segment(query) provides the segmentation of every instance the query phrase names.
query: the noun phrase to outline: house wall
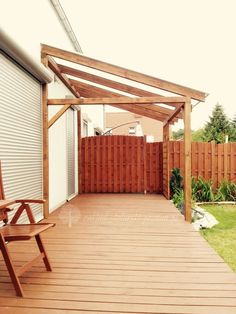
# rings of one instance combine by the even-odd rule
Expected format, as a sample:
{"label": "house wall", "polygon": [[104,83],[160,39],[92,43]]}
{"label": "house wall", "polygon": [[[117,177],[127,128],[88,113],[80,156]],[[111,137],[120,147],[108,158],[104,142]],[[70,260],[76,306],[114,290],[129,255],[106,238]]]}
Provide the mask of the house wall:
{"label": "house wall", "polygon": [[[50,212],[55,209],[66,201],[68,196],[67,193],[67,181],[68,183],[67,168],[67,125],[66,112],[49,128],[49,208]],[[67,87],[62,83],[57,76],[54,81],[48,85],[48,94],[50,98],[64,98],[68,96],[74,97]],[[49,106],[48,112],[49,120],[53,117],[56,112],[61,109],[62,106]],[[78,151],[77,146],[78,144],[76,136],[77,136],[77,130],[75,130],[75,161],[78,157],[77,152]],[[75,176],[77,179],[78,173],[78,164],[79,163],[75,162]],[[75,180],[76,186],[76,192],[78,192],[78,180]],[[77,115],[75,115],[75,125],[77,125]]]}
{"label": "house wall", "polygon": [[[112,128],[118,126],[118,125],[134,121],[139,121],[143,131],[143,134],[147,136],[147,141],[152,141],[152,137],[154,142],[159,142],[163,140],[163,126],[162,122],[152,119],[128,112],[108,112],[107,111],[105,120],[106,126],[106,128]],[[130,127],[134,127],[138,124],[132,123],[134,124],[129,124],[125,125],[113,130],[112,133],[114,135],[129,135],[129,129]]]}
{"label": "house wall", "polygon": [[[0,14],[0,26],[29,54],[38,62],[41,62],[40,49],[40,43],[42,43],[68,50],[73,51],[74,49],[58,19],[49,1],[47,0],[34,1],[24,0],[19,1],[11,0],[6,0],[1,7]],[[66,113],[49,129],[49,205],[51,211],[66,201],[67,197],[67,159],[66,134],[67,130],[66,125]],[[69,95],[73,95],[58,78],[49,85],[49,98],[64,98]],[[93,110],[89,109],[83,108],[83,112],[88,111],[88,115],[91,114],[92,118],[89,117],[89,127],[91,135],[93,135],[93,126],[98,124],[102,127],[103,116],[99,113],[102,111],[95,108]],[[49,120],[61,107],[59,106],[50,106],[49,111]],[[77,177],[77,161],[75,164],[75,177]],[[77,115],[75,115],[75,124],[77,127]],[[77,179],[76,181],[76,191],[78,191]],[[77,138],[75,138],[75,143],[77,146]],[[75,134],[77,137],[77,132],[75,129]],[[98,110],[95,114],[94,110]]]}
{"label": "house wall", "polygon": [[20,45],[37,60],[40,61],[40,43],[43,43],[58,47],[65,49],[73,50],[73,47],[59,21],[49,1],[45,0],[36,1],[22,0],[18,1],[14,0],[4,0],[1,2],[0,19],[0,27],[3,27],[11,37],[15,38],[18,44]]}
{"label": "house wall", "polygon": [[90,105],[88,106],[81,106],[82,119],[86,120],[88,123],[88,136],[94,136],[94,129],[98,128],[102,130],[104,130],[104,110],[103,105]]}

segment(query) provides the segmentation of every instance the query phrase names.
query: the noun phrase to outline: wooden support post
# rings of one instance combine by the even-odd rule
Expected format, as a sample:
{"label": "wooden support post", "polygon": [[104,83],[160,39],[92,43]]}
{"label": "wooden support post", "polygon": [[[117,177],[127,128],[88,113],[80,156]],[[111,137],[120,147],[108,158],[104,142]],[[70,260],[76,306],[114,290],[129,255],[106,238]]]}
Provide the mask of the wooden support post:
{"label": "wooden support post", "polygon": [[147,144],[146,135],[144,135],[143,142],[144,147],[143,148],[144,168],[144,193],[146,196],[147,192]]}
{"label": "wooden support post", "polygon": [[78,150],[78,194],[81,194],[82,192],[81,175],[82,175],[81,166],[82,168],[81,161],[81,128],[81,111],[77,111],[77,132]]}
{"label": "wooden support post", "polygon": [[170,141],[170,125],[168,122],[163,128],[163,138],[165,142]]}
{"label": "wooden support post", "polygon": [[164,196],[168,199],[170,199],[170,169],[169,150],[170,132],[170,125],[168,121],[164,126],[163,129],[163,192]]}
{"label": "wooden support post", "polygon": [[184,107],[184,202],[185,216],[185,220],[191,223],[192,219],[191,200],[191,100],[190,98],[186,100]]}
{"label": "wooden support post", "polygon": [[[48,84],[43,84],[42,87],[42,112],[43,120],[42,118],[43,124],[43,176],[43,197],[45,201],[44,206],[44,218],[47,218],[49,214],[49,155],[48,144],[49,146],[48,137],[48,109],[47,105],[48,97]],[[41,57],[41,61],[47,68],[48,66],[48,56],[42,53]]]}

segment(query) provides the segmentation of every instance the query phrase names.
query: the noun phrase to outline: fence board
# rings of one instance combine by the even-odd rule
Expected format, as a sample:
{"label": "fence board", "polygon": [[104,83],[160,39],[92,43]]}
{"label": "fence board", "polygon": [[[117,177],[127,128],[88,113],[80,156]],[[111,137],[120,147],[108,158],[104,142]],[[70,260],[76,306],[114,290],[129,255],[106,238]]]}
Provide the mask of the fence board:
{"label": "fence board", "polygon": [[[236,143],[217,144],[213,142],[209,143],[197,142],[192,142],[192,175],[196,178],[203,177],[204,179],[211,180],[213,184],[214,188],[218,187],[220,183],[223,179],[232,181],[236,183]],[[170,171],[174,168],[180,168],[183,174],[183,167],[184,163],[183,154],[183,141],[170,141],[169,161]],[[167,148],[167,144],[163,143],[163,174],[164,176],[167,168],[168,168],[166,164],[168,159],[166,155]],[[163,191],[166,191],[167,187],[165,187],[166,181],[167,180],[163,179]]]}
{"label": "fence board", "polygon": [[[81,139],[81,192],[89,193],[92,192],[126,192],[139,193],[145,191],[149,193],[162,193],[168,197],[168,194],[170,173],[171,169],[178,167],[183,175],[184,160],[183,157],[183,141],[177,141],[163,142],[157,143],[146,143],[145,137],[120,136],[102,136],[98,137],[90,137]],[[201,177],[212,180],[214,188],[218,187],[220,183],[223,179],[230,180],[236,183],[236,143],[230,143],[224,144],[192,142],[192,175],[196,178]]]}
{"label": "fence board", "polygon": [[153,193],[162,192],[162,161],[162,143],[146,143],[146,137],[120,136],[100,136],[98,137],[91,137],[83,138],[81,142],[82,156],[82,172],[81,177],[82,186],[81,193],[90,193],[109,192],[116,193],[120,192],[137,193],[144,192]]}

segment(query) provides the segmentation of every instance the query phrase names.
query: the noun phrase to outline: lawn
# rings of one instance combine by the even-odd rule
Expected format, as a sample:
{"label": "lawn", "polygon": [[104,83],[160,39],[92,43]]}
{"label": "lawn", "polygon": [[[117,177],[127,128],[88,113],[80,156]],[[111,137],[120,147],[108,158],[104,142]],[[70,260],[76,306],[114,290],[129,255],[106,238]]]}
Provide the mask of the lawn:
{"label": "lawn", "polygon": [[219,224],[215,226],[211,229],[201,230],[201,234],[218,253],[232,269],[236,272],[236,205],[202,205],[202,207],[213,215],[219,222]]}

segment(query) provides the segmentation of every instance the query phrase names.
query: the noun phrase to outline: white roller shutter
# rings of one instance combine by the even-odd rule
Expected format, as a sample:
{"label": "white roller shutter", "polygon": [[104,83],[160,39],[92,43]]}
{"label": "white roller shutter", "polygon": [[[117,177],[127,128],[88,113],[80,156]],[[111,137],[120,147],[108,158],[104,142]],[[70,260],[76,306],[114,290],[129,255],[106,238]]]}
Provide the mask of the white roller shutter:
{"label": "white roller shutter", "polygon": [[67,193],[68,199],[69,199],[74,196],[75,192],[75,129],[74,122],[75,124],[74,117],[74,110],[70,108],[67,111],[67,138],[66,136],[67,142],[67,171],[68,175],[67,186]]}
{"label": "white roller shutter", "polygon": [[[6,198],[19,198],[42,199],[43,192],[42,189],[42,123],[41,100],[41,86],[39,82],[15,63],[0,52],[0,158],[2,161],[4,186]],[[34,205],[32,207],[37,220],[43,219],[42,205]]]}

